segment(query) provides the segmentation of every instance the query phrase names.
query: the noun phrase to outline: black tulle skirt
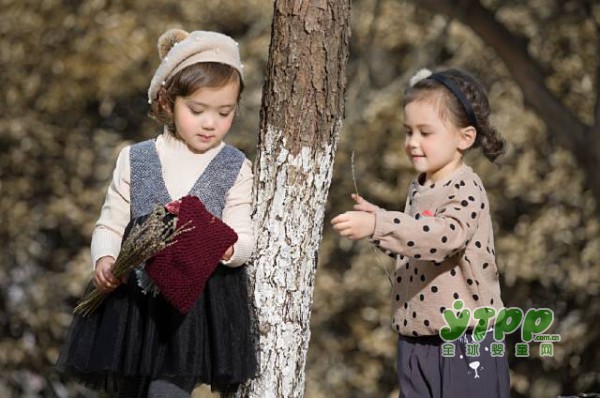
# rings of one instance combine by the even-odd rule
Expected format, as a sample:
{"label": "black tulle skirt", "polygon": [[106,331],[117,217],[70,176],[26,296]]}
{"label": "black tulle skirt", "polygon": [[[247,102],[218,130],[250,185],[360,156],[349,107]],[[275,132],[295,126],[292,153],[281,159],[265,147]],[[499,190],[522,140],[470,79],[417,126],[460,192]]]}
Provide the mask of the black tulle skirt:
{"label": "black tulle skirt", "polygon": [[181,314],[160,295],[155,296],[144,294],[137,285],[136,274],[132,272],[127,283],[121,285],[109,295],[96,311],[86,317],[75,314],[65,344],[57,362],[57,369],[72,376],[89,387],[115,394],[124,379],[137,380],[141,383],[156,379],[183,379],[196,384],[210,384],[213,390],[230,391],[245,381],[255,376],[257,371],[256,340],[251,332],[250,315],[247,294],[247,279],[245,267],[231,268],[220,264],[208,281],[202,294],[187,314]]}

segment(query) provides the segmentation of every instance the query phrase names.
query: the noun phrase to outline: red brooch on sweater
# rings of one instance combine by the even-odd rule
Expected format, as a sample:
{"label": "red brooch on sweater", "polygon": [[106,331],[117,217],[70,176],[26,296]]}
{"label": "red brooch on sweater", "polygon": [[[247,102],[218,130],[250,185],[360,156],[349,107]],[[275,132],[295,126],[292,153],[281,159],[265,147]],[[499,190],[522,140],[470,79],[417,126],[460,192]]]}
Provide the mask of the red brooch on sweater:
{"label": "red brooch on sweater", "polygon": [[177,228],[184,226],[189,229],[177,237],[175,243],[169,246],[147,261],[145,270],[160,290],[165,299],[182,313],[187,313],[192,307],[202,292],[208,280],[218,265],[225,251],[238,240],[237,234],[226,224],[206,210],[200,199],[194,196],[185,196],[181,200],[169,203],[166,207],[169,212],[178,215],[177,222]]}
{"label": "red brooch on sweater", "polygon": [[182,200],[176,200],[166,204],[165,207],[169,213],[173,214],[174,215],[179,215],[179,212]]}
{"label": "red brooch on sweater", "polygon": [[433,213],[429,210],[424,210],[422,213],[423,216],[433,216]]}

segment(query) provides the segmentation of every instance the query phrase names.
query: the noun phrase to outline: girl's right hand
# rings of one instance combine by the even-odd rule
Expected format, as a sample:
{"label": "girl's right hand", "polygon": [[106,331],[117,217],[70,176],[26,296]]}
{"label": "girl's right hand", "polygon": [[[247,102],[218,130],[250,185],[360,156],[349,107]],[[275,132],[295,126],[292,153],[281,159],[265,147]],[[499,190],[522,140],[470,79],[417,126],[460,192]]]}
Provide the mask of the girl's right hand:
{"label": "girl's right hand", "polygon": [[357,203],[352,208],[357,211],[362,211],[370,213],[374,213],[380,209],[379,207],[367,201],[363,198],[360,196],[356,194],[351,194],[352,199]]}
{"label": "girl's right hand", "polygon": [[103,293],[108,293],[112,291],[118,287],[121,282],[113,275],[112,270],[114,266],[115,260],[112,256],[106,256],[97,260],[96,265],[94,270],[93,281],[96,288]]}

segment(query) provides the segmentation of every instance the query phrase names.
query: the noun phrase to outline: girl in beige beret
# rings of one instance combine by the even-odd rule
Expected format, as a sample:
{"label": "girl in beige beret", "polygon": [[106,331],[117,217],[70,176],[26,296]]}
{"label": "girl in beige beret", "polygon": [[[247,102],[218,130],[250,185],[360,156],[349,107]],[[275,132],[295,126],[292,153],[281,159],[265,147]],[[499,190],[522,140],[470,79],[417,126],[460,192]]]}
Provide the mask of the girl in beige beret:
{"label": "girl in beige beret", "polygon": [[[109,294],[100,308],[87,317],[75,315],[66,344],[57,366],[88,386],[122,397],[189,397],[195,386],[201,383],[210,384],[214,390],[228,391],[256,374],[255,340],[251,337],[246,288],[245,264],[254,251],[254,239],[251,218],[251,197],[253,178],[250,162],[242,152],[223,141],[231,127],[243,87],[243,70],[237,43],[230,37],[216,32],[169,30],[159,38],[158,45],[161,62],[151,81],[148,92],[151,116],[165,126],[156,138],[125,147],[119,154],[111,183],[92,237],[91,250],[94,267],[93,282],[96,289]],[[220,264],[210,276],[202,292],[189,311],[183,314],[168,302],[142,268],[132,272],[127,280],[117,280],[111,272],[130,221],[151,213],[155,205],[165,205],[188,195],[197,196],[209,212],[234,230],[239,239],[224,252]],[[198,242],[198,246],[210,251],[210,241]],[[186,262],[195,257],[187,255]]]}

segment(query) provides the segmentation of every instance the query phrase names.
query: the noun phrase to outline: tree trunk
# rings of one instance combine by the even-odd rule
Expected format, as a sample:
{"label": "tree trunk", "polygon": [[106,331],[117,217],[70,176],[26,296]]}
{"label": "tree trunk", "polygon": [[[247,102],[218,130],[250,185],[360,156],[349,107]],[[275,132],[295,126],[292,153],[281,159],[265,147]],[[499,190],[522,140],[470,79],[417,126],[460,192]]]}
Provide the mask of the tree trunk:
{"label": "tree trunk", "polygon": [[318,248],[321,241],[325,206],[332,175],[334,156],[343,120],[349,40],[350,0],[276,0],[275,4],[266,81],[263,94],[257,159],[255,165],[255,215],[257,249],[254,262],[249,268],[250,290],[259,338],[259,355],[260,377],[241,387],[236,396],[261,398],[280,397],[302,397],[304,392],[304,371],[310,336],[310,318]]}

